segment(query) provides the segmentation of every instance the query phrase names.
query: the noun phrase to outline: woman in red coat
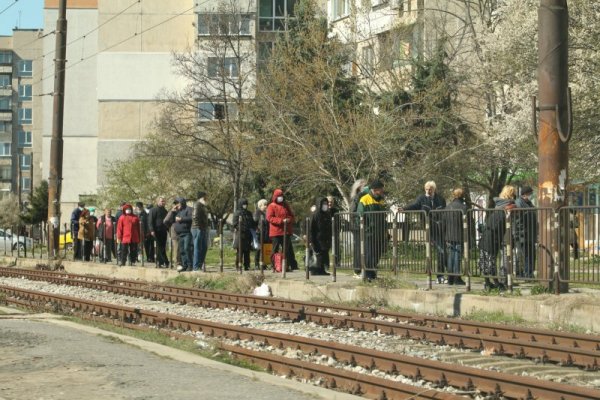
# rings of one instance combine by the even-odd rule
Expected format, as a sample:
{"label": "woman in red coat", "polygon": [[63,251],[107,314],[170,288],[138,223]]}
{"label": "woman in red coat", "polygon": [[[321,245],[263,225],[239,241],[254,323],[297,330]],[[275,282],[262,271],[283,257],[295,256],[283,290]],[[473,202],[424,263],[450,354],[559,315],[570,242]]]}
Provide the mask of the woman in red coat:
{"label": "woman in red coat", "polygon": [[138,244],[140,241],[140,222],[138,217],[133,212],[131,204],[125,204],[123,207],[123,213],[119,218],[117,225],[117,240],[121,247],[121,258],[118,263],[122,266],[124,266],[126,262],[129,253],[129,263],[132,267],[137,260],[137,254]]}
{"label": "woman in red coat", "polygon": [[266,218],[269,224],[269,234],[273,244],[273,253],[278,251],[285,241],[287,265],[293,270],[298,268],[291,241],[291,236],[293,233],[294,215],[289,205],[285,200],[282,189],[275,189],[272,197],[272,201],[267,208],[266,214]]}

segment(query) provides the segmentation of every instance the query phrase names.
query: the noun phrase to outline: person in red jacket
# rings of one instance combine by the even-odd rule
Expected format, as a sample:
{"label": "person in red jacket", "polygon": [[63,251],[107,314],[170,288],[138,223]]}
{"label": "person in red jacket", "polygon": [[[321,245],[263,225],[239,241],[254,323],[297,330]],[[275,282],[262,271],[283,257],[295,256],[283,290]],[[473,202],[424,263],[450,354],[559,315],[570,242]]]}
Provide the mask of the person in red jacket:
{"label": "person in red jacket", "polygon": [[[272,201],[267,208],[266,214],[266,218],[269,224],[269,235],[272,241],[273,253],[277,252],[283,245],[285,240],[287,265],[293,270],[298,268],[291,241],[291,236],[293,233],[294,215],[288,203],[285,201],[282,189],[275,189],[272,197]],[[284,231],[284,226],[288,229]]]}
{"label": "person in red jacket", "polygon": [[121,245],[122,250],[120,255],[119,266],[125,266],[128,255],[129,255],[129,263],[132,267],[137,260],[137,254],[138,244],[140,241],[140,222],[138,217],[133,212],[131,204],[125,204],[123,207],[123,213],[118,220],[117,227],[117,240]]}

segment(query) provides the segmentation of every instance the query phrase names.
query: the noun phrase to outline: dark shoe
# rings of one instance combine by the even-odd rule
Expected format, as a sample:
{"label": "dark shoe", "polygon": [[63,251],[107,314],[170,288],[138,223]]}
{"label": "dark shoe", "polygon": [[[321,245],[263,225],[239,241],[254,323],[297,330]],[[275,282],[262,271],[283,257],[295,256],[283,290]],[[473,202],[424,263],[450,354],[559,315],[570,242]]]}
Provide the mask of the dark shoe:
{"label": "dark shoe", "polygon": [[499,282],[495,282],[495,284],[496,288],[500,291],[506,291],[506,287],[504,283]]}
{"label": "dark shoe", "polygon": [[484,290],[488,291],[496,288],[496,285],[492,284],[488,277],[487,279],[486,277],[484,284]]}
{"label": "dark shoe", "polygon": [[447,284],[450,285],[454,285],[455,283],[455,277],[453,276],[449,276],[447,280]]}
{"label": "dark shoe", "polygon": [[454,285],[458,285],[463,286],[467,284],[459,277],[456,277],[454,281]]}

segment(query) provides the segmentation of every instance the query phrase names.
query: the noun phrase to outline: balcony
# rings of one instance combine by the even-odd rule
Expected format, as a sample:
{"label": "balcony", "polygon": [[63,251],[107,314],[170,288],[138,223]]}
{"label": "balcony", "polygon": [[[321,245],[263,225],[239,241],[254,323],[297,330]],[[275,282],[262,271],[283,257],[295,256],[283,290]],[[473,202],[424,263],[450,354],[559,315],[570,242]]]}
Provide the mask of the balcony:
{"label": "balcony", "polygon": [[12,74],[13,70],[13,69],[12,65],[0,65],[0,73],[3,74]]}
{"label": "balcony", "polygon": [[13,114],[11,110],[0,110],[0,121],[4,121],[4,122],[8,121],[12,121],[13,117]]}
{"label": "balcony", "polygon": [[8,87],[0,87],[0,97],[8,97],[12,96],[12,89],[9,85]]}

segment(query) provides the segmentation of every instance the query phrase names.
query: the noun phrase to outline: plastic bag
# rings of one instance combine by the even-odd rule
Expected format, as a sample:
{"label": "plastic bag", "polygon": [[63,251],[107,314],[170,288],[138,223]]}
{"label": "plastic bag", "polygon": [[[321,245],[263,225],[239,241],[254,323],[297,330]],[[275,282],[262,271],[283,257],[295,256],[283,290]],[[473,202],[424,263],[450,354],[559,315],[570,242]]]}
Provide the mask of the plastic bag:
{"label": "plastic bag", "polygon": [[250,231],[252,236],[252,248],[253,250],[257,250],[260,248],[260,244],[259,242],[257,233],[255,229],[251,229]]}

